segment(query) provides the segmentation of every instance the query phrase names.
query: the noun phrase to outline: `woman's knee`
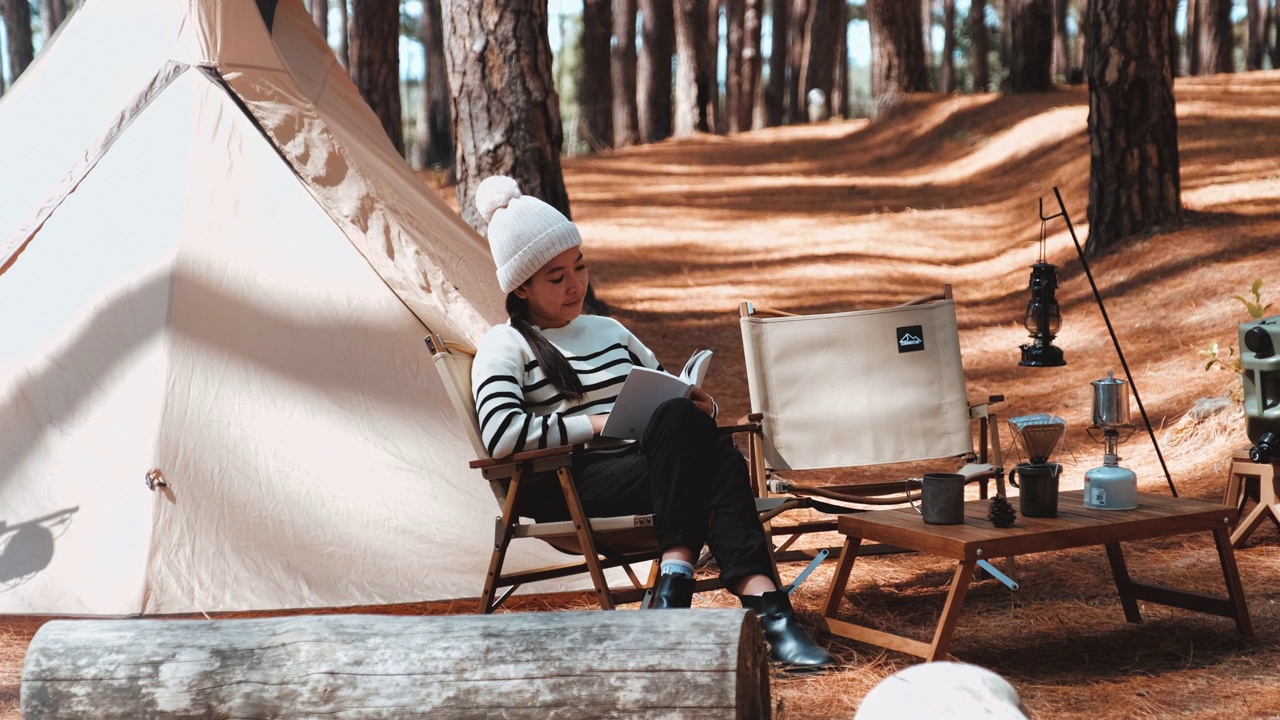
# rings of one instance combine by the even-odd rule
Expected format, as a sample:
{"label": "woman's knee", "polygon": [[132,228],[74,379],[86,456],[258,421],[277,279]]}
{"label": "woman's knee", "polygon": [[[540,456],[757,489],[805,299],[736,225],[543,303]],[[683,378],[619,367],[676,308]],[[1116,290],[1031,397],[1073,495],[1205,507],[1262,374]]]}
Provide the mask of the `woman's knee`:
{"label": "woman's knee", "polygon": [[646,432],[646,438],[652,433],[670,433],[683,437],[689,433],[714,431],[714,421],[687,398],[675,398],[661,403],[654,413]]}

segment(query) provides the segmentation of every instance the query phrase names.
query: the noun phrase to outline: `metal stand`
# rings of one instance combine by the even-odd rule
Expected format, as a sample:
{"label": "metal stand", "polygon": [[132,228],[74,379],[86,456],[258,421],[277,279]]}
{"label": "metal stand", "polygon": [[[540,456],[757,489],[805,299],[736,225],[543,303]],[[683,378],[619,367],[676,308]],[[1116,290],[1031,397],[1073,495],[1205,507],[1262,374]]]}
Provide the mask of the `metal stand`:
{"label": "metal stand", "polygon": [[1043,201],[1041,200],[1040,220],[1044,221],[1061,216],[1065,221],[1079,258],[1096,300],[1131,389],[1170,489],[1172,496],[1177,497],[1178,495],[1152,426],[1139,394],[1137,387],[1104,304],[1103,300],[1092,274],[1082,246],[1077,237],[1058,188],[1054,186],[1053,191],[1061,210],[1060,214],[1047,217],[1043,215]]}

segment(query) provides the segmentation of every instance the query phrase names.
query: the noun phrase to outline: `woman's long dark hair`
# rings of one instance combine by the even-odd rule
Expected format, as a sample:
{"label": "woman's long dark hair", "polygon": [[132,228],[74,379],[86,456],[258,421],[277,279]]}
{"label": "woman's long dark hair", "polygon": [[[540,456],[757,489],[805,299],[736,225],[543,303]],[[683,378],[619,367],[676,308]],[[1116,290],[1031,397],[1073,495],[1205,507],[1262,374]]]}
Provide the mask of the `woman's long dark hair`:
{"label": "woman's long dark hair", "polygon": [[506,306],[512,325],[528,342],[537,362],[542,368],[552,385],[570,401],[575,402],[585,398],[586,391],[581,381],[565,356],[528,321],[528,302],[512,292],[507,295]]}

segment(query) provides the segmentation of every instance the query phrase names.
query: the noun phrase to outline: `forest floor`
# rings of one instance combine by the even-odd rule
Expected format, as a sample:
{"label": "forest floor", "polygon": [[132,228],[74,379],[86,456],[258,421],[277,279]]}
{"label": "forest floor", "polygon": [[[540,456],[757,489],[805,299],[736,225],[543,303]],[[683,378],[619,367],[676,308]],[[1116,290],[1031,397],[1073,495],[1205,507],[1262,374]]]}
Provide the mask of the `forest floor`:
{"label": "forest floor", "polygon": [[[1065,368],[1018,367],[1029,272],[1041,231],[1038,201],[1056,213],[1052,189],[1058,186],[1081,241],[1087,236],[1089,156],[1087,92],[1076,87],[1034,96],[922,96],[885,122],[848,121],[677,141],[565,161],[566,181],[598,295],[671,366],[702,346],[717,351],[707,387],[730,417],[747,413],[748,401],[737,313],[739,301],[805,313],[886,306],[953,284],[970,399],[1003,393],[1002,417],[1048,412],[1068,420],[1063,489],[1080,488],[1086,470],[1101,463],[1101,447],[1088,438],[1092,381],[1122,370],[1063,220],[1047,223],[1047,258],[1058,265]],[[1089,261],[1180,496],[1221,501],[1231,452],[1248,443],[1238,401],[1215,413],[1191,413],[1200,398],[1239,395],[1239,378],[1228,370],[1205,371],[1203,348],[1236,345],[1236,325],[1250,318],[1237,299],[1260,277],[1264,299],[1280,300],[1280,71],[1179,80],[1176,86],[1184,220]],[[1142,624],[1127,624],[1100,547],[1024,557],[1019,564],[1021,590],[1013,595],[993,580],[972,586],[952,644],[953,655],[1006,676],[1039,718],[1280,718],[1280,532],[1265,524],[1237,555],[1257,637],[1243,639],[1229,620],[1144,603]],[[849,616],[922,638],[930,633],[951,575],[946,562],[915,554],[859,560],[843,606]],[[839,670],[814,676],[774,675],[771,684],[776,718],[852,718],[862,697],[880,680],[918,660],[860,644],[818,636],[843,661]],[[1222,580],[1210,538],[1196,535],[1126,545],[1130,570],[1142,580],[1220,593]],[[16,718],[22,655],[42,618],[0,621],[0,718]],[[1121,447],[1122,464],[1138,472],[1141,491],[1169,492],[1150,439],[1141,432]],[[815,619],[833,568],[827,563],[796,592],[796,606],[806,622]],[[515,599],[510,611],[591,607],[589,594]],[[403,612],[470,612],[470,603],[428,603]],[[736,606],[725,593],[706,593],[694,600],[697,606]],[[1020,459],[1003,427],[1007,464]],[[782,567],[786,579],[802,567]]]}

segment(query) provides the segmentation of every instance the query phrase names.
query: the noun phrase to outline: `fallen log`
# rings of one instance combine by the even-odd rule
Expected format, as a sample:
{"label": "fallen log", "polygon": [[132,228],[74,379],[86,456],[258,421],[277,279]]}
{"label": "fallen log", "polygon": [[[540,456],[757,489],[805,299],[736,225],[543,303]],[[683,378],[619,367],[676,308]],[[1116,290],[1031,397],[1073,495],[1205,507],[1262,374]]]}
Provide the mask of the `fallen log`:
{"label": "fallen log", "polygon": [[46,622],[29,645],[22,674],[21,709],[24,720],[68,719],[273,718],[334,717],[342,720],[500,717],[510,720],[612,718],[768,718],[770,714],[767,650],[755,615],[738,609],[681,611],[547,612],[470,616],[317,615],[247,619],[195,620],[67,620]]}

